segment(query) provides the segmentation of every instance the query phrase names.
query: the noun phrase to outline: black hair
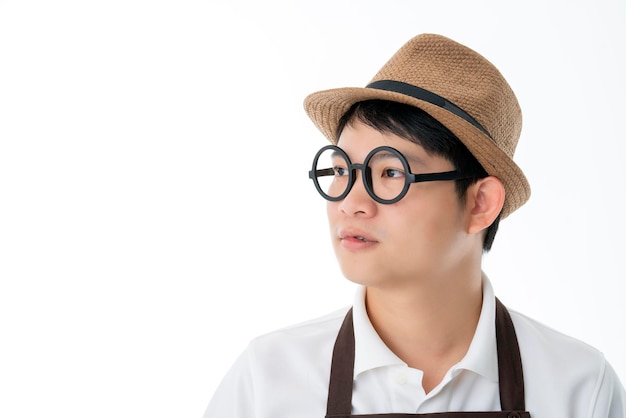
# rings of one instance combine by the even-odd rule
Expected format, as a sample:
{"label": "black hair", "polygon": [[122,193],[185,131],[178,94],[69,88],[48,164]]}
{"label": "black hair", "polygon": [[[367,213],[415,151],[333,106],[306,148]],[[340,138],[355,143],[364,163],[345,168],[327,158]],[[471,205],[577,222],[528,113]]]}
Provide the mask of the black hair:
{"label": "black hair", "polygon": [[[422,146],[428,153],[440,156],[451,162],[458,171],[472,177],[455,181],[455,187],[459,200],[463,205],[466,193],[469,187],[481,178],[487,177],[488,174],[479,162],[461,141],[446,127],[425,111],[410,105],[384,100],[367,100],[355,104],[342,116],[337,127],[336,138],[338,138],[345,127],[352,122],[357,120],[381,132],[393,134]],[[483,243],[483,251],[487,253],[491,248],[500,222],[500,214],[487,229]]]}

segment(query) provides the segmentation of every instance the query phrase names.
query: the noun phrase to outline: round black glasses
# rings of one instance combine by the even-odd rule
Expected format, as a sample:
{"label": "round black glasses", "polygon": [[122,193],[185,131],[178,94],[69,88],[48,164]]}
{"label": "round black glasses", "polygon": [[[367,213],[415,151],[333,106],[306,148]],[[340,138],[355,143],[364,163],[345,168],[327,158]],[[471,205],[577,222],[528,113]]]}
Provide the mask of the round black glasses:
{"label": "round black glasses", "polygon": [[456,180],[473,177],[464,175],[456,171],[450,171],[437,173],[417,174],[411,173],[407,159],[397,150],[388,146],[381,146],[373,149],[366,157],[363,164],[353,164],[346,153],[339,147],[332,145],[327,145],[319,150],[315,156],[309,178],[312,179],[317,190],[328,201],[340,201],[348,195],[356,180],[356,169],[361,170],[364,186],[370,196],[377,202],[383,204],[389,204],[396,203],[404,197],[412,183],[431,181],[437,181]]}

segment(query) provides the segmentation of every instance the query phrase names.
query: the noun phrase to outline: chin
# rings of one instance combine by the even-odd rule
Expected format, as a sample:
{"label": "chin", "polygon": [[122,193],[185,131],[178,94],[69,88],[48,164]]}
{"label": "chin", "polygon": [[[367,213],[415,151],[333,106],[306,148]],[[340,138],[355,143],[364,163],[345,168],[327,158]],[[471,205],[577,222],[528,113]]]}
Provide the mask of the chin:
{"label": "chin", "polygon": [[356,284],[364,286],[369,286],[377,284],[375,283],[380,283],[381,279],[378,274],[375,273],[376,270],[372,268],[369,268],[363,265],[355,266],[354,265],[346,266],[340,263],[340,266],[342,273],[347,280]]}
{"label": "chin", "polygon": [[369,286],[379,284],[383,282],[389,277],[388,270],[385,266],[381,266],[377,261],[376,263],[377,258],[373,256],[367,256],[364,254],[353,254],[341,248],[335,248],[335,253],[341,272],[346,279],[353,283],[365,286]]}

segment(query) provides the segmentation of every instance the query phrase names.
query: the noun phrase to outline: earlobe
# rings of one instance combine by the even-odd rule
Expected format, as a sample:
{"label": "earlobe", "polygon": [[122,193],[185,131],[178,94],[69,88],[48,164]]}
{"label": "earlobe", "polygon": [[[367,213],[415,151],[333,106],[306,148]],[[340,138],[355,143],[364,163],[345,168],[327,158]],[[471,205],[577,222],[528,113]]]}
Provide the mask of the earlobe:
{"label": "earlobe", "polygon": [[468,207],[471,208],[469,215],[470,216],[468,230],[469,234],[474,234],[486,229],[491,225],[500,213],[504,204],[505,194],[505,190],[501,181],[497,178],[492,176],[488,176],[477,181],[474,185],[470,187],[468,198]]}

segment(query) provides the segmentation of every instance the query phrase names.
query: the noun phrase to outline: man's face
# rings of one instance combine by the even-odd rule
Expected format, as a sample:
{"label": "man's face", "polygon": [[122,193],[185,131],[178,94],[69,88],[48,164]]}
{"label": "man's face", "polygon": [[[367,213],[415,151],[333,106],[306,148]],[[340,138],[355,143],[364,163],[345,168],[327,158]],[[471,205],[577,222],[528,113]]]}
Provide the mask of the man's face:
{"label": "man's face", "polygon": [[[332,241],[336,255],[343,273],[349,280],[368,286],[383,286],[435,279],[449,275],[451,269],[458,269],[469,255],[471,250],[465,227],[467,216],[458,199],[453,181],[437,181],[412,184],[404,199],[392,204],[380,204],[373,200],[364,188],[361,175],[358,171],[355,185],[345,199],[337,202],[328,202],[327,211]],[[443,172],[455,169],[451,163],[442,157],[428,154],[421,146],[392,134],[380,132],[359,122],[345,126],[337,145],[345,151],[353,163],[362,163],[369,152],[376,147],[384,145],[393,147],[402,153],[408,161],[412,172],[417,174]]]}

